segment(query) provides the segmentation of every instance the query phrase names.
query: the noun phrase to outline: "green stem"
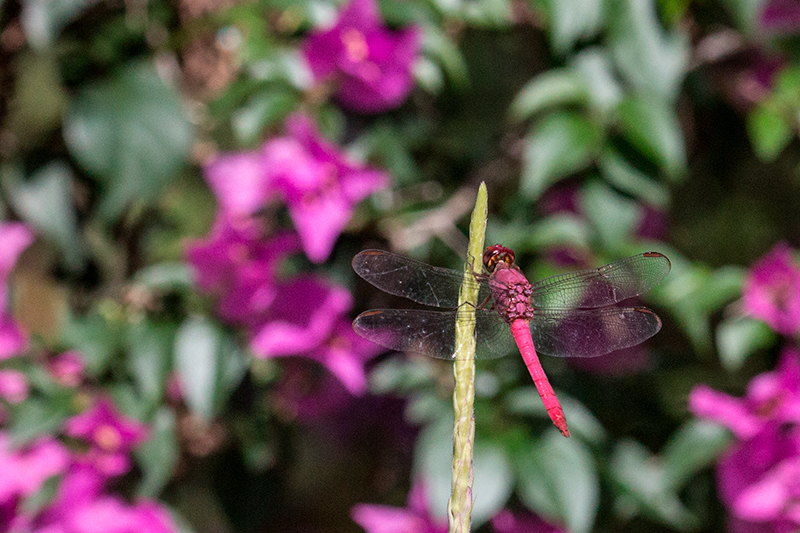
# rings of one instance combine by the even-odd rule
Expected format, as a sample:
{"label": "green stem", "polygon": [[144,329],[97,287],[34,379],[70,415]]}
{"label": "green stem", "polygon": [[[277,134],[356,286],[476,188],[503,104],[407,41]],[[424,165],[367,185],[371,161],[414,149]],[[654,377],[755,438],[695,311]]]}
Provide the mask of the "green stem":
{"label": "green stem", "polygon": [[456,324],[456,347],[454,368],[455,384],[453,397],[454,407],[454,452],[452,466],[452,491],[448,507],[449,533],[469,533],[473,500],[472,491],[474,473],[473,466],[473,453],[475,426],[473,407],[474,400],[475,358],[476,345],[474,327],[478,293],[477,283],[465,283],[473,278],[473,269],[480,274],[488,208],[487,192],[485,183],[481,183],[477,194],[476,203],[471,219],[469,231],[468,257],[465,266],[465,282],[461,289],[459,301],[458,320]]}

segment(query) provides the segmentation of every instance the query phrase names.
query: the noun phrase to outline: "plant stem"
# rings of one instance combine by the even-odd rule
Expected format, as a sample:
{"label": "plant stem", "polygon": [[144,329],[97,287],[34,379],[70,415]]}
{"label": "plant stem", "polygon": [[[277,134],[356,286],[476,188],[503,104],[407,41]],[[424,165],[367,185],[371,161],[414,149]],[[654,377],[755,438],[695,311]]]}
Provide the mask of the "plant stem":
{"label": "plant stem", "polygon": [[454,450],[452,466],[452,491],[448,506],[449,533],[469,533],[471,524],[471,514],[473,501],[472,489],[474,473],[473,464],[473,453],[475,426],[473,407],[474,400],[475,358],[475,316],[478,294],[478,285],[466,281],[474,279],[473,272],[480,273],[481,269],[488,207],[486,184],[481,182],[470,222],[469,233],[468,257],[465,266],[465,282],[462,286],[459,299],[458,320],[456,324],[456,347],[454,368],[455,384],[453,397],[454,407]]}

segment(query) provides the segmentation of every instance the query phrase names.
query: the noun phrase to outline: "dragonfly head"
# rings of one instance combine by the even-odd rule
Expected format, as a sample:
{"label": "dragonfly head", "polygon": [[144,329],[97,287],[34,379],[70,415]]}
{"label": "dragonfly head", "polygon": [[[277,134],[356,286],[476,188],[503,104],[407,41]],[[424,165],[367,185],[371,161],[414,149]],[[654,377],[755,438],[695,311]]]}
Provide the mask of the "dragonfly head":
{"label": "dragonfly head", "polygon": [[487,248],[483,255],[483,264],[487,271],[487,272],[492,273],[500,261],[512,266],[515,260],[515,255],[512,250],[501,245],[493,245],[487,247]]}

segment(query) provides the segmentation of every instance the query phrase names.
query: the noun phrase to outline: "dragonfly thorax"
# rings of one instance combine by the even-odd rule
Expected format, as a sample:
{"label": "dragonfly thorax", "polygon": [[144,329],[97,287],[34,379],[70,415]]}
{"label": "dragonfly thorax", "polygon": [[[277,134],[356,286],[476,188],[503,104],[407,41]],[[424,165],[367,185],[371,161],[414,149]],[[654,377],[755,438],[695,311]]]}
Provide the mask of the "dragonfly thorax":
{"label": "dragonfly thorax", "polygon": [[496,309],[505,321],[509,323],[519,319],[530,320],[534,317],[534,311],[531,300],[532,287],[518,267],[504,263],[497,263],[495,271],[491,274],[489,282]]}

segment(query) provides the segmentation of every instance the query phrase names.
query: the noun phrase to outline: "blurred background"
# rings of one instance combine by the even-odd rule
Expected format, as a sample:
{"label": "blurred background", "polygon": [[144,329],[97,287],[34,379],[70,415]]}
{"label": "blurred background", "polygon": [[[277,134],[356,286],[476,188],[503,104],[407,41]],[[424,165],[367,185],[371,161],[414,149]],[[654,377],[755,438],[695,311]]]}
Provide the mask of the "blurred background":
{"label": "blurred background", "polygon": [[511,247],[529,280],[596,266],[645,251],[661,251],[673,264],[668,278],[634,304],[648,304],[663,320],[662,332],[641,345],[593,359],[541,358],[571,426],[566,440],[552,427],[519,354],[477,363],[474,530],[485,533],[690,531],[785,532],[800,530],[800,302],[799,51],[800,2],[793,0],[211,0],[0,0],[0,532],[446,533],[452,447],[452,364],[385,350],[356,336],[349,325],[358,312],[409,305],[357,278],[349,262],[363,248],[391,250],[437,266],[464,268],[467,224],[481,181],[490,195],[487,241]]}

